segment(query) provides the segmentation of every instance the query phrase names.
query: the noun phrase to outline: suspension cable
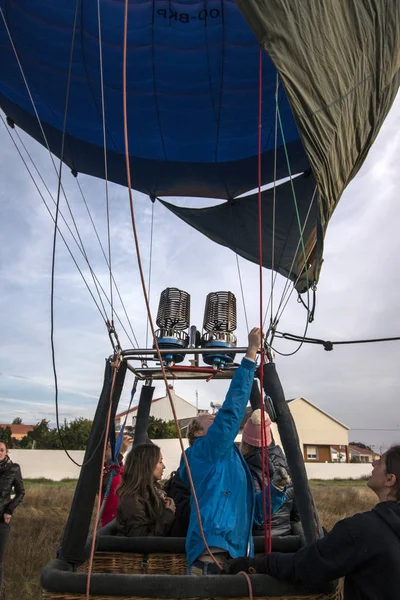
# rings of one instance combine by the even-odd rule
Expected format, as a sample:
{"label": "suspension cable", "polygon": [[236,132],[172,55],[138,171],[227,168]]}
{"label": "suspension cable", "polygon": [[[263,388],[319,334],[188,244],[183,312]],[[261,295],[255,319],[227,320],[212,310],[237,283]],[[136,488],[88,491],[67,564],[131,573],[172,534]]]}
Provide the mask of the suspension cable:
{"label": "suspension cable", "polygon": [[113,365],[114,372],[113,373],[108,412],[107,415],[103,449],[100,475],[99,482],[99,487],[97,497],[97,504],[96,513],[92,535],[92,541],[88,569],[86,593],[86,600],[89,600],[90,596],[90,587],[96,541],[96,537],[101,507],[101,495],[104,472],[104,466],[109,433],[112,408],[112,400],[114,392],[116,377],[120,360],[117,356],[117,361]]}
{"label": "suspension cable", "polygon": [[[51,211],[31,171],[15,141],[10,132],[3,117],[0,112],[0,118],[17,151],[31,178],[50,216],[54,223],[54,216]],[[94,302],[104,322],[105,316],[102,311],[94,296],[92,291],[89,286],[81,269],[70,249],[67,241],[62,233],[59,228],[59,234],[65,245],[74,263]]]}
{"label": "suspension cable", "polygon": [[[82,197],[85,206],[94,231],[102,252],[104,258],[108,268],[109,268],[109,264],[108,259],[106,254],[93,218],[88,204],[85,197],[83,190],[78,178],[76,176],[76,181]],[[112,280],[119,299],[123,310],[131,331],[135,344],[125,330],[124,330],[127,336],[133,347],[140,347],[130,319],[128,314],[118,286],[114,276],[111,271]],[[114,308],[115,315],[119,321],[119,318]],[[103,287],[102,289],[103,293],[104,293]],[[111,307],[111,301],[110,304]]]}
{"label": "suspension cable", "polygon": [[239,259],[237,252],[235,252],[236,261],[238,276],[240,288],[243,307],[245,320],[247,331],[248,334],[250,331],[249,327],[247,311],[245,299],[244,290],[242,279],[240,266]]}
{"label": "suspension cable", "polygon": [[[303,273],[300,271],[295,281],[294,282],[288,298],[286,300],[287,293],[289,293],[290,279],[296,260],[302,237],[304,233],[311,211],[317,191],[317,187],[315,187],[313,194],[311,198],[306,216],[296,248],[287,278],[276,313],[275,320],[276,324],[279,321],[294,291],[299,280]],[[283,304],[286,299],[284,306]],[[281,311],[282,304],[283,306]]]}
{"label": "suspension cable", "polygon": [[262,121],[263,95],[263,47],[260,43],[259,52],[259,75],[258,108],[257,164],[258,188],[258,233],[259,255],[259,318],[261,339],[260,356],[260,369],[259,367],[261,385],[260,394],[261,424],[261,447],[262,469],[262,497],[263,509],[264,531],[265,553],[271,552],[271,529],[272,525],[271,520],[271,494],[269,469],[267,469],[268,489],[268,496],[270,517],[267,521],[267,508],[266,504],[267,498],[265,471],[264,467],[266,459],[268,463],[268,448],[266,448],[265,423],[265,418],[263,398],[263,384],[264,362],[265,356],[262,332],[263,322],[263,240],[262,217]]}
{"label": "suspension cable", "polygon": [[[151,222],[150,235],[149,261],[148,280],[148,292],[149,304],[151,299],[151,286],[152,264],[153,240],[154,213],[155,201],[152,200]],[[148,315],[147,317],[146,330],[146,344],[145,346],[147,350],[148,344],[149,322]]]}
{"label": "suspension cable", "polygon": [[276,193],[277,171],[277,151],[278,129],[278,100],[279,80],[279,76],[277,71],[276,77],[275,106],[274,140],[274,175],[273,198],[272,232],[271,266],[271,281],[270,304],[271,313],[270,316],[270,327],[272,327],[273,321],[273,310],[274,290],[274,286],[276,279],[274,276],[275,254],[275,238],[276,216]]}
{"label": "suspension cable", "polygon": [[175,407],[170,389],[168,383],[166,370],[155,333],[154,323],[152,319],[141,258],[134,209],[130,170],[129,149],[128,127],[127,108],[127,46],[128,16],[129,0],[125,0],[124,18],[123,59],[123,111],[124,133],[125,153],[127,176],[127,182],[132,228],[142,289],[155,349],[159,360],[162,373],[175,423],[177,427],[179,440],[182,454],[186,469],[196,511],[199,527],[201,537],[206,550],[218,568],[222,570],[221,566],[209,548],[202,525],[200,510],[194,484],[185,450]]}
{"label": "suspension cable", "polygon": [[[90,264],[88,266],[93,278],[97,293],[100,299],[100,303],[103,308],[102,312],[92,292],[89,287],[87,282],[66,240],[58,225],[58,232],[61,237],[90,294],[105,323],[107,322],[107,314],[98,289],[99,287],[109,305],[111,305],[110,301],[102,285]],[[4,126],[23,162],[50,216],[54,223],[54,217],[45,199],[36,182],[34,177],[21,153],[2,116],[0,115]],[[43,184],[55,206],[56,201],[52,194],[34,160],[28,149],[19,134],[16,128],[14,132],[31,162],[35,170]],[[87,263],[86,258],[81,246],[75,236],[71,229],[60,208],[59,214],[72,238],[81,254]],[[114,313],[123,330],[133,347],[135,346],[121,319],[114,309]],[[120,297],[121,303],[135,340],[137,345],[137,340],[125,308],[122,298]]]}
{"label": "suspension cable", "polygon": [[102,36],[101,25],[101,21],[100,0],[97,0],[98,29],[99,43],[99,55],[100,77],[101,96],[102,116],[103,139],[104,155],[105,190],[106,202],[107,226],[108,254],[109,280],[111,308],[111,324],[113,324],[114,315],[113,296],[113,282],[112,271],[111,248],[110,221],[109,201],[108,178],[107,142],[106,128],[105,111],[104,81],[103,74]]}

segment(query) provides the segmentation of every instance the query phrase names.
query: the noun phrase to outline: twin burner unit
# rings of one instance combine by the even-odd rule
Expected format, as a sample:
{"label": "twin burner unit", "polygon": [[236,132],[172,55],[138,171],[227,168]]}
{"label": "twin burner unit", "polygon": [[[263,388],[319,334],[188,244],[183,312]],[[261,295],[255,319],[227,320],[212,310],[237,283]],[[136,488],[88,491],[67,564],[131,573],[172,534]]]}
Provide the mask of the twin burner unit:
{"label": "twin burner unit", "polygon": [[[156,332],[157,341],[161,350],[171,350],[167,353],[163,353],[164,366],[171,367],[183,361],[186,354],[190,353],[191,349],[203,348],[210,350],[202,354],[203,362],[215,369],[223,369],[233,363],[235,356],[236,338],[233,333],[237,328],[236,307],[236,299],[233,293],[224,291],[212,292],[207,295],[203,323],[203,335],[194,326],[190,326],[190,295],[186,292],[177,288],[167,288],[161,292],[156,322],[159,328]],[[189,350],[189,352],[182,352],[183,348]]]}

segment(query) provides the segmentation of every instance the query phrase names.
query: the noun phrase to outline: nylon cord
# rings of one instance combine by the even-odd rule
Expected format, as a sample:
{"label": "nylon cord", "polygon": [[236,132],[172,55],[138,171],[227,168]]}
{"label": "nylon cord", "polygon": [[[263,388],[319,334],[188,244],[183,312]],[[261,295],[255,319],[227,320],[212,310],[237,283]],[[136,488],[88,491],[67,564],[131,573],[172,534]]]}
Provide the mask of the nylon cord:
{"label": "nylon cord", "polygon": [[149,323],[154,342],[155,349],[159,360],[164,382],[166,386],[166,390],[170,403],[175,423],[177,427],[180,445],[190,484],[199,524],[200,534],[206,550],[209,554],[215,564],[222,570],[222,566],[218,562],[212,553],[205,538],[201,520],[200,511],[192,477],[184,446],[175,408],[170,389],[168,385],[167,375],[160,351],[151,314],[140,253],[134,210],[131,180],[129,153],[128,123],[127,116],[127,41],[129,0],[125,0],[124,17],[123,63],[123,111],[124,131],[125,153],[127,176],[127,181],[132,227],[140,277],[144,298],[149,319]]}

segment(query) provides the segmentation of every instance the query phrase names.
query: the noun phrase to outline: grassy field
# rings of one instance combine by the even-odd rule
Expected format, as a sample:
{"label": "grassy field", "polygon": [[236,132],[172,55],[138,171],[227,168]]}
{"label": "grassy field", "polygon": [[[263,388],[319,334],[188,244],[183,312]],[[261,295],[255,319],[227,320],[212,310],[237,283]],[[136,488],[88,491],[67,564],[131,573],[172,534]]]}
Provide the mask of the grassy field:
{"label": "grassy field", "polygon": [[[76,481],[51,482],[47,480],[26,480],[27,491],[24,502],[16,511],[12,523],[12,530],[6,555],[3,593],[2,600],[39,600],[41,595],[40,590],[40,573],[43,566],[54,557],[61,538],[71,502]],[[367,488],[365,481],[342,480],[326,481],[311,481],[314,495],[323,525],[329,530],[339,520],[352,514],[372,508],[376,502],[374,494]]]}

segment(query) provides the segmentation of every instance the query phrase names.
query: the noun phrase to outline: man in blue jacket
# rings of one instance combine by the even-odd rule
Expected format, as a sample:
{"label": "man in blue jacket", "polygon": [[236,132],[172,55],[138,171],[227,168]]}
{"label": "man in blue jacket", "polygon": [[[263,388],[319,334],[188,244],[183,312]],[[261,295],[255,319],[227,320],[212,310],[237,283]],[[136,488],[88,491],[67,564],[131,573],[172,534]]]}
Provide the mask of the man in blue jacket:
{"label": "man in blue jacket", "polygon": [[[262,521],[262,512],[261,493],[255,497],[251,475],[246,463],[234,442],[239,430],[251,392],[256,366],[256,356],[261,344],[261,329],[253,328],[249,335],[248,350],[240,365],[235,372],[223,405],[215,417],[208,415],[200,415],[196,421],[197,428],[192,428],[193,444],[186,451],[200,510],[201,520],[206,541],[211,551],[220,561],[230,557],[234,558],[253,554],[252,533],[253,520]],[[213,561],[207,553],[201,535],[193,497],[191,497],[191,513],[189,527],[186,539],[186,551],[189,568],[197,560],[204,564],[203,573],[209,572],[207,565]],[[284,493],[271,486],[271,492],[273,513],[281,506],[285,499]],[[181,459],[180,476],[188,486],[189,482],[184,461]]]}

